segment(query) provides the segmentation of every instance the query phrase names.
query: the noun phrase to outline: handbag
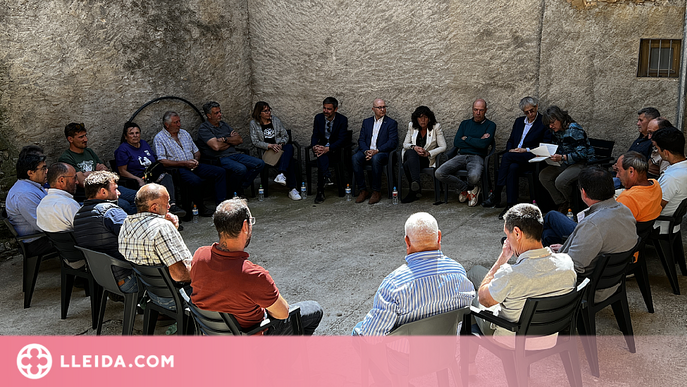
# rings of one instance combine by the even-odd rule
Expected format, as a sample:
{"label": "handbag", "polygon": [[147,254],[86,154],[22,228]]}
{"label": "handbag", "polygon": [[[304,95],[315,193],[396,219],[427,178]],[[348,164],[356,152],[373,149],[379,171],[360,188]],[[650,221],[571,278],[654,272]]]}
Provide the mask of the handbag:
{"label": "handbag", "polygon": [[164,166],[158,161],[148,166],[144,171],[143,178],[146,183],[152,183],[150,182],[159,183],[163,179],[166,174],[166,170]]}
{"label": "handbag", "polygon": [[279,161],[282,154],[283,154],[283,149],[278,152],[273,151],[272,149],[268,149],[263,153],[262,158],[265,163],[271,166],[275,166]]}

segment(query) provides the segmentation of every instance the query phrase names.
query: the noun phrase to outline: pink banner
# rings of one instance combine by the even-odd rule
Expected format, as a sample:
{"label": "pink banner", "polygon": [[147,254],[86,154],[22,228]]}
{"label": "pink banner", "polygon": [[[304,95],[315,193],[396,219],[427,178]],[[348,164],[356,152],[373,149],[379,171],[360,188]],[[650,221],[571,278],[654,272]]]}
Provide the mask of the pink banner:
{"label": "pink banner", "polygon": [[[0,365],[3,386],[56,386],[95,383],[98,387],[132,385],[144,385],[147,381],[159,385],[200,385],[211,382],[240,386],[384,386],[410,380],[416,386],[435,386],[439,378],[448,377],[452,386],[459,385],[454,378],[460,379],[459,359],[461,339],[457,337],[407,337],[365,338],[341,337],[114,337],[7,337],[0,337]],[[578,355],[583,383],[598,385],[683,385],[687,377],[684,356],[677,361],[676,354],[684,355],[685,337],[636,337],[637,353],[630,353],[622,336],[599,337],[598,346],[601,379],[592,378],[581,344]],[[480,349],[474,365],[470,367],[469,385],[499,386],[507,384],[501,360],[484,349]],[[568,379],[560,357],[555,355],[536,363],[530,369],[531,385],[568,385]]]}

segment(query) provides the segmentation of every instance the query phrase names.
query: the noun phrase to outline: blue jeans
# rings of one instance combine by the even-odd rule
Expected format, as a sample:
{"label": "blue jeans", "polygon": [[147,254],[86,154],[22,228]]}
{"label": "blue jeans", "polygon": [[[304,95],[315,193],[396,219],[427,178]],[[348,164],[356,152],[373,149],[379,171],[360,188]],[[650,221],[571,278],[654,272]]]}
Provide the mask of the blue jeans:
{"label": "blue jeans", "polygon": [[[384,166],[388,163],[389,155],[390,154],[383,152],[376,153],[368,162],[365,158],[364,151],[360,150],[352,156],[352,165],[355,179],[358,190],[366,190],[366,184],[364,172],[366,165],[370,164],[372,167],[372,171],[370,177],[372,191],[381,191],[381,174],[382,176]],[[394,176],[388,176],[389,180]]]}
{"label": "blue jeans", "polygon": [[551,211],[544,217],[544,222],[542,238],[542,242],[544,246],[549,246],[552,244],[559,244],[563,242],[563,237],[569,236],[574,230],[577,224],[558,211]]}
{"label": "blue jeans", "polygon": [[[323,316],[323,310],[317,301],[303,301],[291,305],[291,309],[296,306],[300,306],[301,319],[301,323],[304,331],[304,335],[311,336],[319,324]],[[275,324],[268,332],[269,335],[280,335],[289,334],[291,331],[291,323],[289,318],[282,320],[277,320]]]}
{"label": "blue jeans", "polygon": [[227,195],[226,188],[226,173],[222,168],[215,166],[201,163],[192,171],[186,168],[179,168],[178,171],[179,175],[183,181],[191,186],[191,196],[196,205],[200,208],[204,207],[203,202],[203,194],[200,188],[203,179],[211,179],[214,181],[216,205],[226,199]]}
{"label": "blue jeans", "polygon": [[135,197],[137,191],[123,186],[118,187],[120,194],[118,201],[118,205],[129,215],[136,214]]}
{"label": "blue jeans", "polygon": [[133,274],[131,274],[124,278],[125,283],[120,286],[119,287],[120,290],[125,293],[134,293],[138,292],[138,282],[136,276]]}
{"label": "blue jeans", "polygon": [[[255,178],[262,170],[265,166],[265,162],[260,159],[240,153],[236,153],[220,158],[220,162],[222,167],[240,179],[242,188],[247,188],[251,186]],[[281,158],[285,158],[283,154]]]}
{"label": "blue jeans", "polygon": [[147,292],[148,295],[151,301],[157,305],[169,310],[174,311],[176,310],[175,303],[173,298],[170,298],[160,297],[150,292]]}
{"label": "blue jeans", "polygon": [[283,144],[282,147],[283,153],[281,156],[279,161],[276,166],[279,172],[285,174],[286,178],[287,186],[290,189],[295,189],[298,185],[298,181],[296,175],[296,168],[295,163],[291,162],[293,161],[294,148],[292,144]]}

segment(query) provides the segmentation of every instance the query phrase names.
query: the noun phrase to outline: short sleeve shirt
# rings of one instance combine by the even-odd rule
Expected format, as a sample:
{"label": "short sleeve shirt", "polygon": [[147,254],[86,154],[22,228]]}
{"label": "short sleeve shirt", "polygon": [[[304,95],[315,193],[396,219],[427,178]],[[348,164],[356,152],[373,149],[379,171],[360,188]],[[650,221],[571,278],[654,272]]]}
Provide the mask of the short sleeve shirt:
{"label": "short sleeve shirt", "polygon": [[97,164],[102,164],[102,161],[98,157],[93,150],[89,148],[85,148],[83,153],[79,154],[72,151],[68,149],[64,151],[57,161],[63,162],[73,166],[77,172],[91,172],[96,170]]}
{"label": "short sleeve shirt", "polygon": [[156,156],[151,147],[145,141],[141,140],[139,148],[136,148],[124,141],[115,151],[115,158],[117,167],[127,166],[127,171],[137,177],[142,177],[146,168],[156,162]]}
{"label": "short sleeve shirt", "polygon": [[220,151],[213,151],[206,143],[213,138],[229,137],[233,129],[228,124],[220,120],[219,127],[215,127],[209,121],[204,121],[200,126],[198,130],[198,138],[202,153],[209,157],[224,157],[236,153],[235,147],[231,146],[224,150]]}

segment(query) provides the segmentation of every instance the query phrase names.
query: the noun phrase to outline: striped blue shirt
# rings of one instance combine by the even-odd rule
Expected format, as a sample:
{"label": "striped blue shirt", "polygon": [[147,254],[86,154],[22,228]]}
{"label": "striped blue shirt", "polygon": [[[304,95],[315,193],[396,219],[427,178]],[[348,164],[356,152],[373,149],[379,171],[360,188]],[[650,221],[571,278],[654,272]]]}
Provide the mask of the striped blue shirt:
{"label": "striped blue shirt", "polygon": [[439,250],[433,250],[414,253],[406,256],[406,263],[394,271],[385,278],[378,289],[373,302],[373,307],[362,322],[357,325],[354,333],[365,336],[378,335],[386,335],[398,326],[438,314],[443,313],[470,305],[475,293],[472,283],[467,279],[465,270],[462,265],[447,257]]}

